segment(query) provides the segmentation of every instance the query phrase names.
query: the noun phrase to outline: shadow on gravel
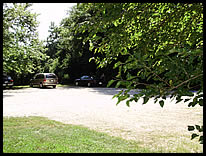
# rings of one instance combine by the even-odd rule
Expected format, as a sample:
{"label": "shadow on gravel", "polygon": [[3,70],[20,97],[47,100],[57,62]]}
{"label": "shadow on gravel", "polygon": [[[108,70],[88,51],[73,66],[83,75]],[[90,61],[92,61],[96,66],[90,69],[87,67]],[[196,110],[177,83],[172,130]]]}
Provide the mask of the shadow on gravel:
{"label": "shadow on gravel", "polygon": [[17,90],[31,88],[28,86],[14,86],[10,88],[8,87],[3,87],[3,90]]}
{"label": "shadow on gravel", "polygon": [[[65,86],[61,88],[64,89],[88,89],[88,92],[97,93],[105,95],[114,95],[119,93],[119,91],[123,90],[127,90],[123,88],[113,88],[97,87],[91,87],[75,86]],[[137,94],[138,94],[138,90],[131,90],[129,93],[130,95]]]}
{"label": "shadow on gravel", "polygon": [[3,98],[14,96],[15,95],[3,95]]}
{"label": "shadow on gravel", "polygon": [[113,95],[118,94],[121,90],[125,90],[121,88],[91,88],[91,92],[98,93],[106,95]]}
{"label": "shadow on gravel", "polygon": [[15,90],[24,89],[24,87],[20,87],[16,88],[3,88],[3,90]]}
{"label": "shadow on gravel", "polygon": [[57,88],[49,87],[44,87],[42,88],[36,87],[34,88],[43,89],[55,89]]}
{"label": "shadow on gravel", "polygon": [[[123,88],[92,88],[91,92],[97,92],[101,94],[109,95],[113,95],[118,94],[122,89],[123,91],[128,89]],[[130,92],[127,93],[131,95],[138,94],[139,93],[139,89],[135,90],[131,90]]]}

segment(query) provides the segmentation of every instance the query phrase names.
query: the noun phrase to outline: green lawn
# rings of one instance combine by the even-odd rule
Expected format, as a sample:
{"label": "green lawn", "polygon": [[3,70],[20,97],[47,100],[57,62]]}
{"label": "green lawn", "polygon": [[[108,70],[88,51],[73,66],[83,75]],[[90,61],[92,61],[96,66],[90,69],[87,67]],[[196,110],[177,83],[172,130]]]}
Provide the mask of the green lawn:
{"label": "green lawn", "polygon": [[41,117],[3,117],[3,152],[6,153],[135,153],[149,153],[153,152],[146,148],[139,147],[140,143],[133,141],[128,141],[117,137],[113,137],[108,135],[104,133],[97,132],[84,127],[65,124],[45,118]]}

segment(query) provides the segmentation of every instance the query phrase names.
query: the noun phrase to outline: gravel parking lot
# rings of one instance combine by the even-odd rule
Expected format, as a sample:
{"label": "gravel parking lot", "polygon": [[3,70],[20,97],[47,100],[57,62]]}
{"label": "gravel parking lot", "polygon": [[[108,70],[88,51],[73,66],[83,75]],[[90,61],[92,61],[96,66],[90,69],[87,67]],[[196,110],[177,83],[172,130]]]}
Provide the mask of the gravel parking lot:
{"label": "gravel parking lot", "polygon": [[[187,104],[181,103],[177,104],[173,101],[167,100],[163,108],[160,107],[158,103],[154,104],[153,100],[151,99],[148,104],[142,105],[142,99],[137,103],[131,103],[130,107],[126,106],[125,101],[116,106],[117,99],[112,99],[113,95],[121,89],[109,88],[95,88],[73,87],[58,87],[55,89],[50,88],[42,89],[37,88],[11,89],[3,90],[3,116],[40,116],[70,124],[78,125],[82,125],[98,131],[109,133],[110,135],[117,136],[127,139],[133,139],[145,142],[149,145],[154,145],[157,140],[152,139],[153,136],[158,135],[167,135],[178,134],[182,136],[186,135],[190,137],[191,133],[187,131],[187,125],[203,124],[203,111],[201,107],[188,108]],[[179,140],[173,140],[174,143]]]}

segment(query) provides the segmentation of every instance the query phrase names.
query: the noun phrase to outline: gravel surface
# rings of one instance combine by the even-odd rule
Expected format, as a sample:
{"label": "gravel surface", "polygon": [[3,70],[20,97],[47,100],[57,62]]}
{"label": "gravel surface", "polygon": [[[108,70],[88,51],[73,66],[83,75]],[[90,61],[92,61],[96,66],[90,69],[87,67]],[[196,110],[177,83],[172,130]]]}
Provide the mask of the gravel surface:
{"label": "gravel surface", "polygon": [[[133,139],[141,141],[149,145],[156,145],[157,140],[152,137],[156,135],[165,136],[169,134],[172,136],[173,134],[182,136],[186,135],[190,137],[191,133],[186,130],[188,125],[202,124],[203,111],[201,107],[188,108],[187,104],[183,103],[175,104],[175,101],[166,100],[165,106],[162,109],[158,103],[154,104],[153,99],[149,100],[148,104],[142,105],[142,99],[137,103],[131,103],[129,108],[126,106],[125,102],[122,102],[118,105],[116,105],[117,99],[112,99],[113,95],[121,89],[107,88],[95,88],[73,87],[58,87],[55,89],[48,88],[44,89],[35,88],[15,89],[11,89],[3,90],[3,116],[38,116],[47,117],[50,119],[60,121],[64,123],[78,125],[82,125],[98,131],[109,133],[110,135],[117,136],[127,139]],[[171,136],[170,140],[174,142]]]}

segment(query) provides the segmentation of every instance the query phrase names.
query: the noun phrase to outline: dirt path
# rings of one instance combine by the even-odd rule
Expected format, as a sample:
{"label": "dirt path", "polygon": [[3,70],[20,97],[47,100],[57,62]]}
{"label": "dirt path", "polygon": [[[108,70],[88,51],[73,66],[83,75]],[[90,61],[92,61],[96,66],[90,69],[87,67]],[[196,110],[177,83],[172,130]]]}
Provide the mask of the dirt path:
{"label": "dirt path", "polygon": [[[121,89],[105,88],[94,88],[72,87],[68,88],[58,87],[55,89],[47,89],[31,88],[15,90],[3,90],[3,116],[40,116],[47,117],[54,120],[60,121],[64,123],[78,125],[82,125],[98,131],[105,132],[111,135],[121,137],[125,139],[132,139],[144,142],[144,143],[152,148],[159,146],[158,141],[167,141],[166,145],[161,145],[160,149],[175,144],[186,139],[189,143],[191,134],[186,130],[188,125],[202,124],[203,111],[201,107],[189,108],[183,103],[176,104],[168,99],[167,100],[164,107],[162,109],[158,104],[154,104],[152,98],[147,105],[142,105],[141,100],[137,103],[131,103],[130,108],[123,102],[116,106],[117,99],[112,99],[112,96]],[[178,139],[173,140],[175,135],[179,135]]]}

